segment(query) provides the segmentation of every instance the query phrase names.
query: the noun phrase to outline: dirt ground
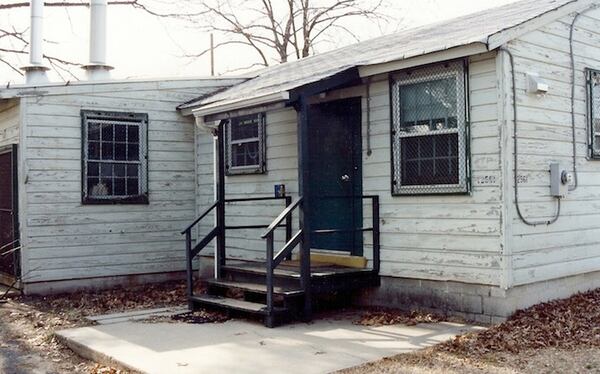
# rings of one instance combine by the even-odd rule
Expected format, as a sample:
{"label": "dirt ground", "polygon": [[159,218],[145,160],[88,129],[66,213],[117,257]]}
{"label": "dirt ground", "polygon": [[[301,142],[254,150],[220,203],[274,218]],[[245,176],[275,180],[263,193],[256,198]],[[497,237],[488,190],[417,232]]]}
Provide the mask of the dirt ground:
{"label": "dirt ground", "polygon": [[478,373],[502,374],[517,373],[546,374],[563,373],[567,374],[588,373],[600,373],[600,348],[585,347],[577,349],[562,349],[550,348],[520,352],[519,354],[500,353],[487,355],[482,357],[472,357],[442,352],[435,348],[431,348],[411,354],[404,354],[354,368],[341,371],[340,374],[364,374],[387,373],[426,374],[465,374]]}
{"label": "dirt ground", "polygon": [[184,282],[170,282],[159,284],[127,288],[119,288],[93,293],[84,292],[46,297],[28,297],[12,296],[0,303],[0,373],[5,374],[55,373],[120,374],[125,372],[98,364],[81,358],[65,347],[54,338],[54,331],[71,327],[82,326],[92,324],[84,317],[100,314],[186,304]]}
{"label": "dirt ground", "polygon": [[[566,299],[538,305],[517,313],[505,323],[493,326],[482,332],[462,335],[449,342],[414,353],[400,355],[342,371],[341,374],[375,373],[412,373],[417,374],[434,373],[600,373],[600,289]],[[0,304],[0,373],[12,374],[47,373],[115,374],[124,372],[80,358],[54,338],[54,331],[70,327],[90,325],[84,316],[185,304],[185,286],[182,281],[124,289],[120,288],[94,293],[80,293],[47,297],[12,297]],[[448,320],[442,316],[417,312],[407,313],[391,310],[372,310],[363,310],[355,323],[368,326],[402,323],[410,325]],[[200,310],[194,314],[177,316],[173,322],[194,323],[222,322],[228,318],[224,315]]]}
{"label": "dirt ground", "polygon": [[118,370],[101,366],[81,358],[59,343],[53,336],[54,331],[60,329],[82,324],[64,317],[60,313],[51,313],[41,311],[31,304],[14,299],[0,305],[0,372],[8,374],[51,373],[75,373],[114,374],[119,372]]}
{"label": "dirt ground", "polygon": [[570,298],[537,305],[517,313],[504,323],[490,327],[487,331],[462,335],[451,341],[415,353],[403,354],[339,372],[343,374],[374,373],[409,373],[414,374],[471,373],[600,373],[600,289],[593,291],[576,295]]}

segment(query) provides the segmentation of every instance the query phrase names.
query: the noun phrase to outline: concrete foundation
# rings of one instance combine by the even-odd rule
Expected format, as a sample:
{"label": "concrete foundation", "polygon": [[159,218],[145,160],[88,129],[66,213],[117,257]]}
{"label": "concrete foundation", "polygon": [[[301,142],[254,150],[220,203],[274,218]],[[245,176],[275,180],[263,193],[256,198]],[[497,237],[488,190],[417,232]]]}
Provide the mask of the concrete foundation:
{"label": "concrete foundation", "polygon": [[185,272],[170,272],[166,273],[157,273],[103,277],[63,280],[46,282],[23,283],[22,286],[23,293],[27,295],[43,295],[74,292],[81,291],[91,291],[112,288],[118,286],[132,286],[185,279]]}
{"label": "concrete foundation", "polygon": [[357,305],[368,306],[380,306],[408,310],[421,309],[448,315],[458,316],[469,320],[487,324],[500,322],[507,319],[516,311],[540,303],[556,299],[566,298],[574,294],[600,288],[600,272],[584,274],[513,287],[507,290],[502,289],[496,286],[471,284],[448,281],[435,281],[381,276],[381,287],[362,290],[356,297],[354,301]]}

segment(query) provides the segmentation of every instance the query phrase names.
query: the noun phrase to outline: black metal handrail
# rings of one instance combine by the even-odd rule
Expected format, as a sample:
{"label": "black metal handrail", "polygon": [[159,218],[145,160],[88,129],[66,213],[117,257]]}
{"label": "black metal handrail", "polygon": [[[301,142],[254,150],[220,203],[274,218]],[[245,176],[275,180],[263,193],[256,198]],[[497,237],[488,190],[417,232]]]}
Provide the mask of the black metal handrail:
{"label": "black metal handrail", "polygon": [[285,219],[290,215],[292,211],[296,209],[302,202],[302,197],[292,204],[287,205],[286,209],[283,210],[273,221],[268,227],[267,225],[267,229],[261,236],[261,238],[265,238],[275,230],[281,223]]}
{"label": "black metal handrail", "polygon": [[216,201],[208,208],[196,219],[181,232],[181,234],[185,234],[187,231],[191,231],[196,224],[197,224],[207,215],[215,208],[216,208],[220,202]]}
{"label": "black metal handrail", "polygon": [[368,199],[372,200],[372,227],[363,227],[352,229],[322,229],[312,230],[310,234],[326,234],[324,235],[339,233],[372,232],[373,244],[373,272],[379,275],[380,269],[380,226],[379,195],[358,195],[354,196],[320,196],[316,199],[340,199],[344,198],[351,199],[359,199],[363,200]]}
{"label": "black metal handrail", "polygon": [[193,260],[200,252],[203,249],[220,233],[220,228],[218,225],[212,229],[209,233],[192,248],[192,229],[205,217],[214,209],[219,206],[220,202],[216,201],[208,208],[196,219],[180,233],[185,234],[186,238],[186,281],[188,301],[191,310],[192,307],[192,302],[188,299],[194,296],[193,289]]}
{"label": "black metal handrail", "polygon": [[[217,265],[217,277],[220,276],[220,266],[225,264],[224,238],[226,229],[261,229],[270,227],[270,225],[250,225],[228,226],[224,224],[224,209],[225,203],[277,200],[284,200],[286,208],[290,206],[292,199],[288,196],[279,196],[277,197],[261,197],[239,198],[224,199],[223,204],[218,199],[180,233],[186,235],[186,268],[187,274],[186,278],[188,299],[193,297],[193,260],[213,239],[217,238],[218,246],[224,248],[221,250],[217,249],[215,253],[215,262]],[[192,247],[192,231],[200,222],[204,218],[216,208],[220,208],[216,210],[218,218],[216,226],[212,228],[210,232],[203,237],[196,245]],[[287,217],[286,222],[279,221],[277,227],[285,227],[286,231],[286,241],[292,240],[292,224],[291,217]]]}
{"label": "black metal handrail", "polygon": [[[266,240],[266,289],[267,313],[270,319],[272,315],[274,298],[274,269],[285,259],[291,257],[291,253],[298,244],[302,242],[303,238],[303,230],[301,229],[292,237],[286,237],[286,243],[280,251],[275,256],[274,251],[274,232],[276,228],[280,226],[284,219],[290,222],[293,211],[301,205],[303,199],[300,198],[292,204],[288,205],[268,227],[261,237]],[[310,284],[308,279],[302,279],[302,283],[306,288]],[[300,255],[302,260],[303,255],[302,252]],[[303,273],[300,277],[306,277]]]}
{"label": "black metal handrail", "polygon": [[290,199],[291,201],[291,196],[267,196],[265,197],[259,197],[239,198],[235,198],[225,199],[225,203],[238,202],[258,201],[279,200],[286,200]]}

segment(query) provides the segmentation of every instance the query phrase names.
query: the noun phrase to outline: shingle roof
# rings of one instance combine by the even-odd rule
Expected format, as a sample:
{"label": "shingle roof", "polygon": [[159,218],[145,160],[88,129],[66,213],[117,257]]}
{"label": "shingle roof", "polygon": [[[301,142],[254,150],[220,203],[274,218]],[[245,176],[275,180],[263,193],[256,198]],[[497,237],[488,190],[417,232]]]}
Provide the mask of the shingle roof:
{"label": "shingle roof", "polygon": [[207,98],[200,98],[185,105],[186,108],[197,107],[217,102],[226,102],[272,94],[289,90],[324,79],[350,68],[396,61],[475,43],[487,44],[490,37],[498,33],[522,24],[537,17],[562,7],[578,0],[525,0],[452,19],[423,26],[376,38],[317,55],[267,68],[258,72],[256,77]]}

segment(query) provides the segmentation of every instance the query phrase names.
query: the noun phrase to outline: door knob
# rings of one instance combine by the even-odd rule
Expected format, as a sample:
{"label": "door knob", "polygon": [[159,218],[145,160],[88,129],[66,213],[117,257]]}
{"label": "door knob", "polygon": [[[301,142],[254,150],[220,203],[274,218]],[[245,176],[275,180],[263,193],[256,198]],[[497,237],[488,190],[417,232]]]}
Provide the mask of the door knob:
{"label": "door knob", "polygon": [[343,176],[342,174],[341,180],[344,182],[349,182],[350,180],[350,176],[346,174],[344,174]]}

